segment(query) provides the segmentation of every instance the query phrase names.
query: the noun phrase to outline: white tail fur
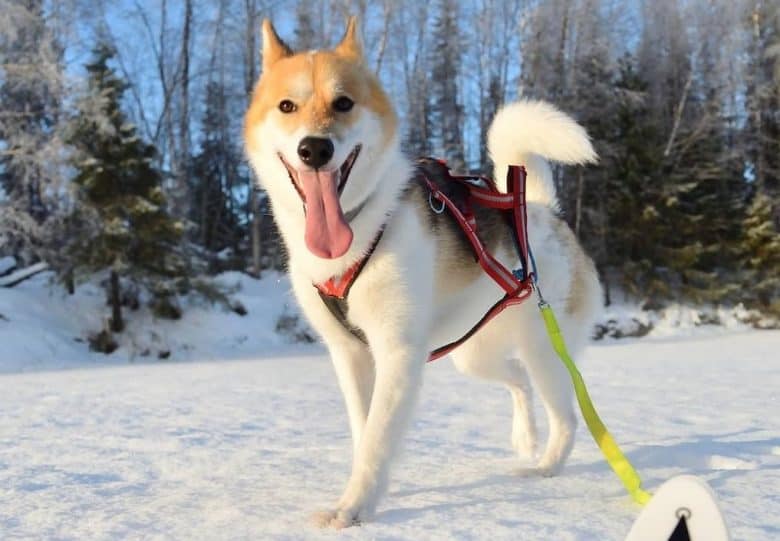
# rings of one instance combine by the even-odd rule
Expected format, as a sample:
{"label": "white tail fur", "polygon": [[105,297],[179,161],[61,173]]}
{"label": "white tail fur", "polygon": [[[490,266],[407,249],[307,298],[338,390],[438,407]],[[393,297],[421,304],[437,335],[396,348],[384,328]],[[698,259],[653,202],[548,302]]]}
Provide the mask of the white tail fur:
{"label": "white tail fur", "polygon": [[524,165],[527,171],[527,199],[557,207],[556,193],[551,170],[547,160],[570,164],[592,163],[598,160],[586,131],[570,117],[544,101],[519,101],[505,106],[496,114],[488,133],[488,148],[495,167],[494,172],[499,189],[505,189],[507,167],[511,164]]}

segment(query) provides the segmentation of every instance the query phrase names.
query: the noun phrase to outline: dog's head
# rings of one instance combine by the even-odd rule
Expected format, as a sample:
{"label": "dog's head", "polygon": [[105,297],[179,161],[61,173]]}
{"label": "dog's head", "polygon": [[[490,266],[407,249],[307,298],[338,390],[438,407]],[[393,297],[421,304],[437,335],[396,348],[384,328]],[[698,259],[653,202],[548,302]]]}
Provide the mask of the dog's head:
{"label": "dog's head", "polygon": [[275,212],[297,213],[304,222],[304,239],[310,252],[321,258],[334,259],[346,254],[353,240],[349,219],[374,191],[377,175],[370,174],[372,166],[395,139],[396,119],[388,98],[365,61],[354,16],[349,21],[344,38],[333,50],[311,51],[295,53],[281,40],[268,20],[263,23],[263,60],[262,73],[245,119],[245,140],[248,157],[272,199]]}

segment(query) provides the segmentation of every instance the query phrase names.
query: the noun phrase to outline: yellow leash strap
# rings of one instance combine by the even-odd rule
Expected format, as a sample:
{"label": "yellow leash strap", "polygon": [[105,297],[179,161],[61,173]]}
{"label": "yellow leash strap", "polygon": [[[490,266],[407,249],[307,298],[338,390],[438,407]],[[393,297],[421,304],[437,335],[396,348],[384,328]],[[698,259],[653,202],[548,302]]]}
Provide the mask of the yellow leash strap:
{"label": "yellow leash strap", "polygon": [[620,479],[631,496],[638,504],[643,505],[651,498],[651,494],[641,488],[641,479],[631,464],[622,452],[600,418],[590,398],[584,381],[574,362],[568,352],[561,332],[552,309],[545,301],[541,300],[539,305],[552,346],[566,367],[571,377],[580,409],[593,438],[601,450],[610,466]]}

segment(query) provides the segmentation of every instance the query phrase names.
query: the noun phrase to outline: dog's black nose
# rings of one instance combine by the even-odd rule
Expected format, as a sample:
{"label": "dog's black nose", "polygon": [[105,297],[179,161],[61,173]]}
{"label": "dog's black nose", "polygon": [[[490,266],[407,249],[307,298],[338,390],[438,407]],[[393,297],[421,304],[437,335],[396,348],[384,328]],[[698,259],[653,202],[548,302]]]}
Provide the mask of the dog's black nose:
{"label": "dog's black nose", "polygon": [[330,139],[315,137],[305,137],[300,142],[297,150],[299,156],[304,163],[309,166],[316,169],[320,168],[330,161],[334,153],[334,147],[333,143]]}

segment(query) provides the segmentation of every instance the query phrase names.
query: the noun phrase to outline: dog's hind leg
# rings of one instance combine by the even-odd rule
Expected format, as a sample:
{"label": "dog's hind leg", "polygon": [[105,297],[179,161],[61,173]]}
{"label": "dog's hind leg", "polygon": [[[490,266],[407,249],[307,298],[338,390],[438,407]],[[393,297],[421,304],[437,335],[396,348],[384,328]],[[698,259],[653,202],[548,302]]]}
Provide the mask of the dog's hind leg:
{"label": "dog's hind leg", "polygon": [[[533,317],[526,317],[522,325],[518,326],[519,331],[515,336],[518,347],[517,353],[525,365],[547,413],[549,431],[546,447],[537,465],[535,472],[547,476],[555,475],[560,472],[573,447],[577,421],[574,408],[573,389],[568,373],[549,343],[543,324],[537,313],[532,313]],[[526,310],[536,308],[522,307]]]}
{"label": "dog's hind leg", "polygon": [[517,377],[515,381],[506,383],[512,397],[513,407],[513,415],[511,439],[512,445],[521,458],[534,459],[537,443],[537,431],[533,409],[532,398],[532,388],[525,368],[521,366],[519,360],[512,360],[511,363],[515,363],[519,366],[515,373]]}
{"label": "dog's hind leg", "polygon": [[513,416],[511,436],[511,444],[522,458],[533,458],[536,446],[537,433],[532,404],[532,392],[527,372],[518,360],[511,358],[508,352],[514,343],[506,337],[512,335],[505,333],[500,318],[492,322],[451,354],[455,366],[462,373],[476,377],[505,384],[511,394],[513,406]]}

